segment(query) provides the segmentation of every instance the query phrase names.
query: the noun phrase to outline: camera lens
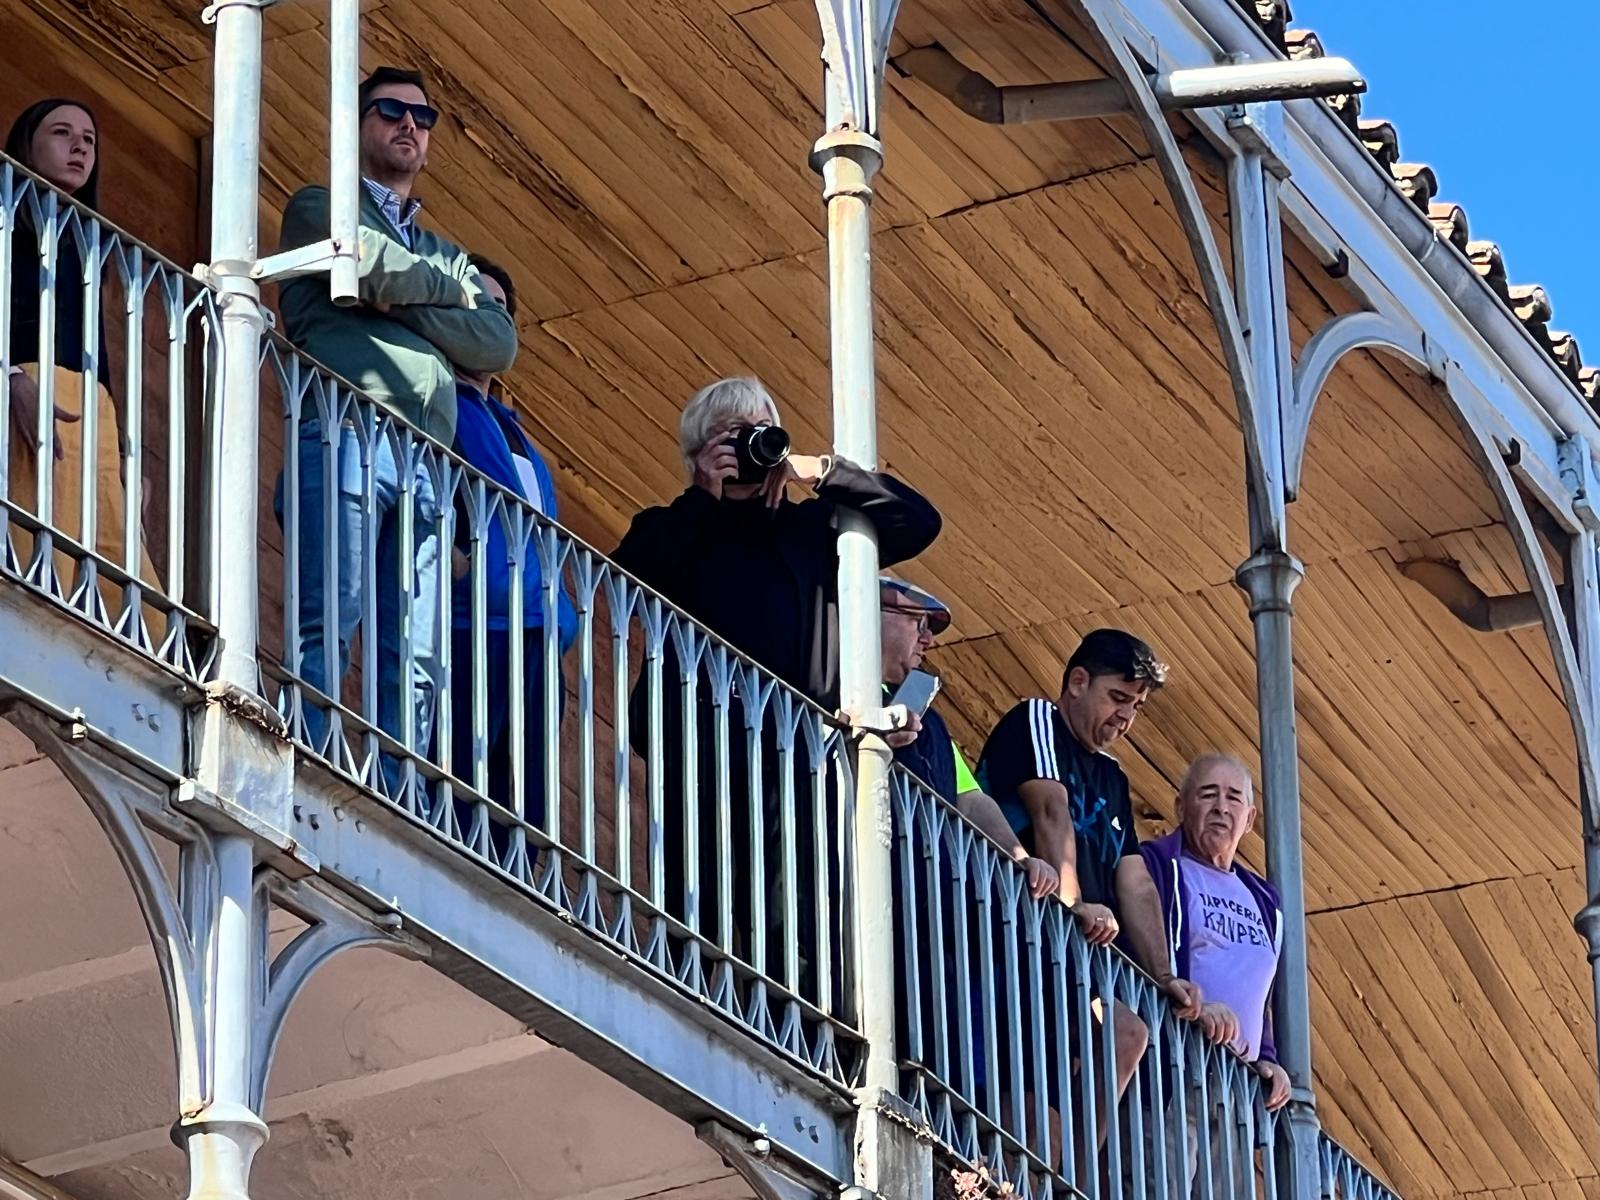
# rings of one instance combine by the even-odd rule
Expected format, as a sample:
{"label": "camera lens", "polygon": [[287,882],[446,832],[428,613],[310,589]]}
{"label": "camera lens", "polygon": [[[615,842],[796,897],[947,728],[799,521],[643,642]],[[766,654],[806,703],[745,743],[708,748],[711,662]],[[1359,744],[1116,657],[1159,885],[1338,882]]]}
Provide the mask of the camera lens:
{"label": "camera lens", "polygon": [[782,463],[789,455],[791,443],[788,433],[781,426],[757,426],[749,432],[749,456],[752,463],[767,470]]}

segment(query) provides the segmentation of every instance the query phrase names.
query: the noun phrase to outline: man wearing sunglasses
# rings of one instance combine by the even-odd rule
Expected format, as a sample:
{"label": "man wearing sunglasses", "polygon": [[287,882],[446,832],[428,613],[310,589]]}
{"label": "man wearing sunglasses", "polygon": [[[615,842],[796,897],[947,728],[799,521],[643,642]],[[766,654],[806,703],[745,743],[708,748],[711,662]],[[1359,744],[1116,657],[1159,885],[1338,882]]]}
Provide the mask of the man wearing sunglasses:
{"label": "man wearing sunglasses", "polygon": [[[465,250],[419,224],[414,184],[427,162],[432,130],[438,121],[419,72],[380,66],[360,86],[359,304],[334,305],[324,275],[303,276],[284,283],[279,299],[287,336],[297,347],[352,383],[389,413],[448,447],[456,431],[456,370],[487,374],[506,370],[513,362],[518,341],[511,317],[501,304],[479,303],[484,284]],[[371,532],[376,550],[378,725],[400,738],[406,704],[413,705],[416,734],[408,748],[425,755],[430,747],[437,662],[440,571],[439,513],[431,472],[405,451],[414,435],[376,437],[369,476],[355,431],[360,404],[343,414],[337,452],[311,392],[303,402],[298,443],[300,548],[299,629],[301,676],[307,684],[337,699],[363,605],[363,549]],[[330,237],[328,189],[310,185],[293,195],[283,215],[281,247],[289,250]],[[398,462],[417,461],[410,482],[412,545],[401,545],[406,491]],[[324,628],[326,589],[337,589],[337,629]],[[320,741],[324,714],[308,704],[309,734]],[[325,495],[325,457],[333,455],[334,495]],[[325,545],[326,510],[334,507],[334,545]],[[414,666],[404,679],[402,647],[410,643]],[[411,595],[403,595],[408,568]]]}

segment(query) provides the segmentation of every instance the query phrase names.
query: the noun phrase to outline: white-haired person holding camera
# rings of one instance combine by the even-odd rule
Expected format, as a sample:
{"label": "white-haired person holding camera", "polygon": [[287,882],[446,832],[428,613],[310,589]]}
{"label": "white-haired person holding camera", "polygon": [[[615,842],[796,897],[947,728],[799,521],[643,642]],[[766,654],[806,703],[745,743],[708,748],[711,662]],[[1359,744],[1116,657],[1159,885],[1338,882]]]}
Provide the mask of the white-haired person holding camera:
{"label": "white-haired person holding camera", "polygon": [[[680,419],[680,449],[690,483],[672,503],[639,512],[611,558],[739,651],[830,712],[838,708],[838,514],[849,509],[866,517],[875,528],[881,561],[886,566],[917,556],[933,542],[942,527],[938,511],[913,488],[883,472],[870,471],[837,456],[791,453],[776,404],[767,389],[754,378],[724,378],[691,397]],[[640,755],[661,754],[667,791],[667,908],[684,919],[689,888],[697,884],[702,931],[715,938],[718,887],[730,887],[739,939],[748,945],[752,909],[747,878],[750,813],[760,791],[769,865],[778,853],[778,760],[770,705],[762,721],[762,779],[749,779],[742,702],[735,696],[729,726],[734,880],[712,878],[717,851],[712,689],[701,671],[695,746],[686,746],[680,665],[670,638],[664,648],[663,746],[649,747],[645,676],[634,691],[632,741]],[[691,821],[699,827],[700,880],[684,880],[684,829]],[[697,817],[684,813],[684,751],[698,752]],[[803,872],[798,886],[803,924],[816,883]],[[811,795],[810,783],[797,778],[797,805]],[[813,494],[797,502],[789,497],[792,484]],[[813,823],[797,812],[795,824],[804,830]],[[802,942],[814,936],[802,927]]]}

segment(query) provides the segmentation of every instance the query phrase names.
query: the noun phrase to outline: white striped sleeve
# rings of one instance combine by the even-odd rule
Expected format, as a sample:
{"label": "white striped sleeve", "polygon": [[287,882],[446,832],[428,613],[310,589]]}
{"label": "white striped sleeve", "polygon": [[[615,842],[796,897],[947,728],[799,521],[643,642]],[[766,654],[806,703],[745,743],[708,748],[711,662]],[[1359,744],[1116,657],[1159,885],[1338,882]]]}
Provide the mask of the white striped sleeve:
{"label": "white striped sleeve", "polygon": [[1054,707],[1049,701],[1042,699],[1031,699],[1028,705],[1028,714],[1034,758],[1035,778],[1060,781],[1061,776],[1057,758],[1054,713]]}

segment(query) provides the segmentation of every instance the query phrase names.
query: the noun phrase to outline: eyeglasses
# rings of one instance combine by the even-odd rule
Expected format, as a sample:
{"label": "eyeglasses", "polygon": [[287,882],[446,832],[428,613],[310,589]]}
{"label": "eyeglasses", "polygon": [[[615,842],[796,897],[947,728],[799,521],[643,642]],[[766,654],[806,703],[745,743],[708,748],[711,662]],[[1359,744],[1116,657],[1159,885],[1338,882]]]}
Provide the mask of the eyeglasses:
{"label": "eyeglasses", "polygon": [[927,610],[918,607],[894,605],[881,605],[881,611],[898,615],[916,618],[916,628],[919,636],[928,636],[932,631],[931,616]]}
{"label": "eyeglasses", "polygon": [[412,103],[391,97],[381,97],[369,101],[362,109],[362,115],[375,110],[381,119],[392,124],[398,124],[409,114],[418,129],[431,130],[436,124],[440,115],[438,110],[426,104]]}

